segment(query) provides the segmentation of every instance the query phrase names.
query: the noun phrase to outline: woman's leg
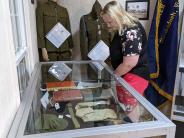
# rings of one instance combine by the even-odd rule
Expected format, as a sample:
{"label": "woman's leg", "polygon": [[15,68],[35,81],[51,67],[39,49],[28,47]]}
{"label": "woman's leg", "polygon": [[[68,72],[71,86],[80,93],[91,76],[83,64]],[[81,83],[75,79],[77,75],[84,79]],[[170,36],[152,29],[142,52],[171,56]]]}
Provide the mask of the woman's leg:
{"label": "woman's leg", "polygon": [[139,122],[140,114],[141,116],[140,111],[139,104],[137,104],[132,110],[131,112],[127,113],[127,115],[131,120],[133,122]]}
{"label": "woman's leg", "polygon": [[[136,99],[131,95],[129,91],[126,90],[123,86],[119,85],[116,86],[116,87],[119,101],[124,104],[126,109],[125,110],[125,111],[127,115],[131,120],[133,122],[138,122],[139,120],[140,114],[141,116],[140,109],[140,105]],[[147,88],[148,82],[148,81],[134,74],[129,73],[127,74],[123,77],[137,92],[142,95],[144,94],[144,90]]]}

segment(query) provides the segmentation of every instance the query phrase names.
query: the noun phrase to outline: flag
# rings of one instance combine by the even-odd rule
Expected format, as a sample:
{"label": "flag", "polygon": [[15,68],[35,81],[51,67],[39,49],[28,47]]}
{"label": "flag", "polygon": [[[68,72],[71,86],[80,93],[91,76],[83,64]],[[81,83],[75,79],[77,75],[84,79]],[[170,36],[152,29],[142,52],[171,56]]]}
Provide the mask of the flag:
{"label": "flag", "polygon": [[179,8],[179,4],[178,0],[158,0],[155,9],[149,34],[148,41],[148,54],[150,73],[150,83],[148,88],[145,92],[146,97],[153,105],[158,106],[167,100],[171,100],[172,102],[172,94],[173,96],[175,78],[177,63],[178,36],[178,28]]}

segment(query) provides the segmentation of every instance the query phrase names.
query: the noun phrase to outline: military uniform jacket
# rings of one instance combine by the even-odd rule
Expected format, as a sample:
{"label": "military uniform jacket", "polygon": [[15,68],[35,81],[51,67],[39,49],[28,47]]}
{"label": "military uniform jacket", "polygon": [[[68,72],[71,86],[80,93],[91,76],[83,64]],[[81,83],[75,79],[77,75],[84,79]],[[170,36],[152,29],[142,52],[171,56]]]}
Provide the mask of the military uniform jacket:
{"label": "military uniform jacket", "polygon": [[103,40],[109,47],[110,41],[110,34],[105,27],[101,20],[98,18],[100,14],[102,8],[101,7],[98,1],[97,0],[93,6],[92,11],[88,14],[81,17],[80,22],[80,44],[81,54],[82,60],[88,60],[89,58],[87,56],[88,52],[101,40]]}
{"label": "military uniform jacket", "polygon": [[60,52],[62,53],[66,51],[68,52],[70,48],[74,47],[73,46],[72,38],[71,36],[59,47],[61,48],[56,48],[45,36],[59,21],[70,33],[71,31],[70,24],[67,9],[63,7],[58,5],[57,3],[50,1],[38,6],[36,10],[36,14],[37,30],[38,44],[38,48],[46,48],[48,52]]}

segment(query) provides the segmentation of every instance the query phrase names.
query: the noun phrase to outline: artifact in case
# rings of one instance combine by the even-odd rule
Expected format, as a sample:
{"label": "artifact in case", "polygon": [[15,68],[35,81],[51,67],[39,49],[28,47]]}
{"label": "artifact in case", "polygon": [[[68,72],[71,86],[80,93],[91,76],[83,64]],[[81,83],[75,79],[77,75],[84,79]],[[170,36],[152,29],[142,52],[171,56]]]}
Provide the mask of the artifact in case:
{"label": "artifact in case", "polygon": [[[10,138],[20,137],[25,138],[38,137],[40,138],[45,137],[49,138],[66,137],[88,137],[92,138],[113,137],[121,137],[125,138],[140,137],[165,136],[168,138],[174,138],[175,132],[175,125],[166,117],[161,113],[142,96],[135,91],[127,82],[120,77],[114,74],[110,67],[107,66],[104,62],[94,61],[62,61],[73,71],[62,81],[61,81],[51,75],[47,70],[56,62],[39,63],[36,67],[24,96],[23,95],[23,100],[13,123],[12,127],[8,136]],[[137,119],[137,121],[131,123],[131,117],[127,111],[125,105],[119,102],[117,95],[116,86],[117,84],[128,91],[137,101],[138,109],[137,107],[135,112],[139,114],[132,117]],[[45,93],[46,92],[39,88],[46,84],[47,90],[49,94],[49,101],[53,101],[55,103],[48,103],[47,108],[43,108],[40,100]],[[99,70],[93,66],[92,62],[97,62],[103,66],[104,70]],[[84,70],[86,68],[90,68],[93,70],[93,74],[88,75]],[[62,84],[68,82],[72,85],[69,85],[63,89],[61,88]],[[51,84],[57,84],[57,89],[52,89]],[[58,92],[62,95],[62,99],[58,99]],[[126,120],[128,116],[130,120]]]}

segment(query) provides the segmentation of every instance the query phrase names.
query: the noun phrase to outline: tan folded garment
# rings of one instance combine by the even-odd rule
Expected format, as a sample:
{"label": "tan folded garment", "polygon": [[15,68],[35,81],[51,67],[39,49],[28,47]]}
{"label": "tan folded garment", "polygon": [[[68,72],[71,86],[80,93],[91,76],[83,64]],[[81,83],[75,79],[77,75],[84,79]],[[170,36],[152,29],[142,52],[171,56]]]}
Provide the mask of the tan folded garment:
{"label": "tan folded garment", "polygon": [[81,117],[84,122],[95,121],[101,121],[107,119],[117,119],[117,116],[115,112],[113,111],[115,110],[109,109],[97,109],[93,110],[93,109],[89,107],[87,108],[80,108],[76,110],[76,116]]}

